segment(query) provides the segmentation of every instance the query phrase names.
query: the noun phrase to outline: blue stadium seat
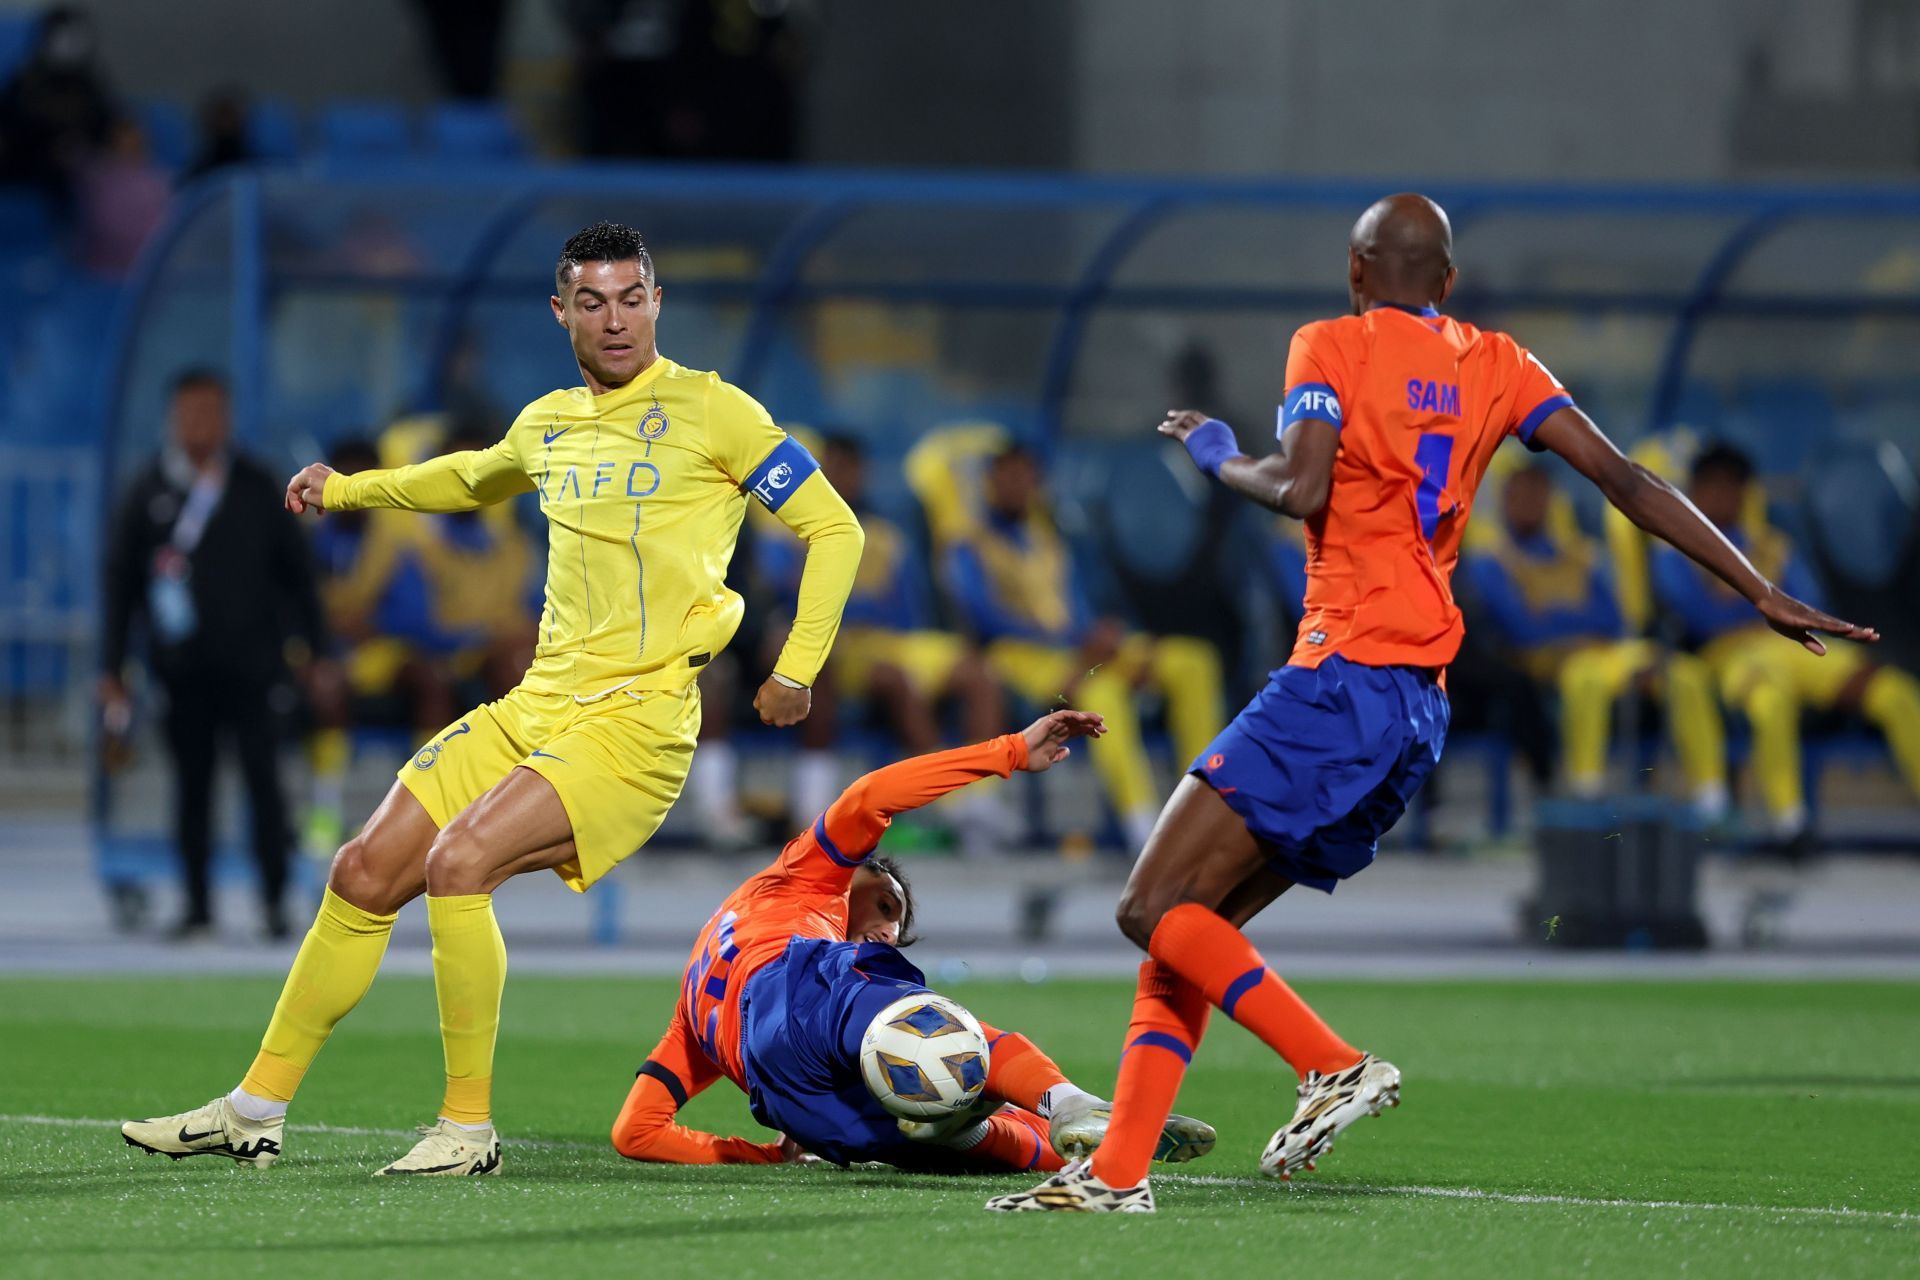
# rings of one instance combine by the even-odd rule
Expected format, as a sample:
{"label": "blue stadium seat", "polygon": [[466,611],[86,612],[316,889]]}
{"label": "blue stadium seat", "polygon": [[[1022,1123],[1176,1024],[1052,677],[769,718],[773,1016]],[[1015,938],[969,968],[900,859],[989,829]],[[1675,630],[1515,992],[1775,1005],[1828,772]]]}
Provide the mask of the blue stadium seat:
{"label": "blue stadium seat", "polygon": [[412,129],[405,109],[396,104],[370,101],[345,101],[332,103],[323,109],[320,119],[320,137],[323,151],[331,155],[370,159],[394,159],[409,156],[413,149]]}
{"label": "blue stadium seat", "polygon": [[1690,380],[1684,384],[1667,422],[1659,424],[1661,429],[1676,425],[1689,427],[1705,439],[1714,436],[1721,427],[1725,413],[1724,404],[1718,389],[1708,383]]}
{"label": "blue stadium seat", "polygon": [[515,160],[525,155],[524,141],[511,115],[502,104],[491,102],[444,102],[435,105],[428,114],[425,131],[429,149],[438,158],[466,160]]}
{"label": "blue stadium seat", "polygon": [[1806,493],[1806,514],[1811,534],[1836,570],[1854,585],[1870,589],[1890,587],[1920,523],[1920,484],[1911,461],[1890,443],[1875,446],[1855,445],[1828,456],[1809,477]]}
{"label": "blue stadium seat", "polygon": [[261,160],[284,161],[298,159],[302,150],[302,132],[297,111],[286,101],[274,98],[262,98],[252,103],[247,120],[248,143],[254,155]]}
{"label": "blue stadium seat", "polygon": [[192,162],[194,151],[194,130],[188,111],[178,103],[169,99],[146,99],[135,106],[135,115],[145,132],[151,156],[159,166],[174,174],[182,172]]}
{"label": "blue stadium seat", "polygon": [[1753,379],[1737,388],[1734,410],[1727,415],[1726,432],[1751,453],[1761,473],[1776,474],[1796,471],[1806,462],[1810,444],[1830,439],[1835,417],[1833,402],[1823,386],[1807,379]]}

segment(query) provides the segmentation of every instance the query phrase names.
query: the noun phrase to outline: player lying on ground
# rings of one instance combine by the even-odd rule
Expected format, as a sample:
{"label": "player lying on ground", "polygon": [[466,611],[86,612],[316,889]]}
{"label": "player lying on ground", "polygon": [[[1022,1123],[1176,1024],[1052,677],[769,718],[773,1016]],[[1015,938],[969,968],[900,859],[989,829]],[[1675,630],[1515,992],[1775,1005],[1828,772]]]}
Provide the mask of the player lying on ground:
{"label": "player lying on ground", "polygon": [[1509,436],[1561,455],[1637,525],[1671,544],[1742,594],[1775,630],[1821,654],[1817,631],[1868,641],[1878,636],[1781,593],[1675,489],[1619,453],[1540,363],[1507,335],[1482,331],[1439,315],[1456,279],[1448,219],[1432,200],[1406,193],[1381,199],[1354,224],[1348,252],[1352,315],[1299,329],[1288,355],[1278,451],[1258,461],[1241,453],[1230,426],[1191,411],[1172,411],[1158,431],[1183,443],[1198,466],[1246,498],[1307,523],[1308,579],[1304,614],[1290,660],[1195,762],[1166,806],[1131,876],[1117,913],[1122,932],[1147,951],[1121,1064],[1109,1137],[1089,1163],[1072,1165],[1031,1191],[991,1200],[993,1210],[1153,1211],[1147,1160],[1213,1007],[1242,1024],[1290,1064],[1300,1078],[1295,1115],[1268,1143],[1260,1166],[1281,1178],[1312,1165],[1349,1123],[1398,1101],[1400,1071],[1342,1041],[1267,965],[1238,929],[1295,883],[1327,891],[1372,862],[1378,837],[1391,827],[1439,759],[1450,715],[1443,678],[1464,631],[1449,585],[1476,489],[1496,448]]}
{"label": "player lying on ground", "polygon": [[[1069,1083],[1056,1065],[1024,1036],[983,1026],[990,1048],[984,1107],[949,1124],[902,1124],[862,1083],[861,1040],[877,1013],[904,996],[927,991],[921,974],[896,948],[912,942],[913,899],[895,863],[874,851],[894,816],[982,778],[1045,770],[1070,754],[1069,740],[1105,732],[1099,715],[1063,709],[1044,716],[1023,732],[894,764],[861,777],[767,869],[747,881],[719,907],[695,945],[671,1024],[640,1070],[612,1131],[614,1148],[636,1160],[689,1164],[778,1162],[801,1150],[840,1164],[880,1161],[911,1168],[1054,1169],[1097,1146],[1106,1129],[1108,1104]],[[763,1143],[694,1131],[673,1122],[678,1108],[724,1076],[749,1095],[756,1120],[785,1135],[787,1143]],[[1214,1131],[1196,1120],[1167,1116],[1153,1158],[1180,1162],[1212,1148]],[[994,1102],[1010,1106],[985,1115]]]}
{"label": "player lying on ground", "polygon": [[536,656],[522,683],[502,699],[475,709],[416,752],[364,829],[337,852],[319,915],[297,955],[257,1056],[238,1088],[191,1112],[122,1126],[128,1144],[177,1157],[210,1153],[261,1166],[279,1156],[286,1107],[324,1041],[372,984],[400,906],[425,893],[447,1074],[438,1120],[413,1149],[379,1173],[460,1175],[498,1172],[501,1156],[491,1117],[492,1068],[506,956],[490,894],[513,875],[550,868],[581,892],[650,838],[683,788],[700,721],[696,674],[737,630],[744,602],[723,583],[750,492],[809,544],[791,636],[754,703],[767,723],[788,726],[804,718],[857,567],[863,542],[857,521],[808,456],[752,399],[710,373],[687,369],[658,355],[654,330],[662,299],[645,245],[632,229],[601,223],[569,239],[559,260],[551,312],[568,334],[585,386],[550,393],[526,407],[497,445],[345,477],[318,463],[293,477],[285,501],[294,513],[384,507],[436,512],[465,511],[536,490],[550,527],[546,595]]}

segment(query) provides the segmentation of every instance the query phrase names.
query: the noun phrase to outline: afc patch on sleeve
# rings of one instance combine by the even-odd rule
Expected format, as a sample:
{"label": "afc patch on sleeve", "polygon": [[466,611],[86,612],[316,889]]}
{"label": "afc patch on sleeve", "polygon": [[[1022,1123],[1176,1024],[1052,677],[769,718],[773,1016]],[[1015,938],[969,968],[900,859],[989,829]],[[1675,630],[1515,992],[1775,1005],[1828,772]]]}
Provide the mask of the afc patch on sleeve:
{"label": "afc patch on sleeve", "polygon": [[1342,408],[1337,392],[1330,385],[1323,383],[1303,383],[1287,390],[1281,408],[1276,433],[1277,437],[1296,421],[1307,419],[1326,421],[1338,429],[1343,425]]}
{"label": "afc patch on sleeve", "polygon": [[770,511],[777,512],[794,491],[810,476],[819,470],[819,465],[807,449],[789,435],[776,446],[746,480],[744,487]]}

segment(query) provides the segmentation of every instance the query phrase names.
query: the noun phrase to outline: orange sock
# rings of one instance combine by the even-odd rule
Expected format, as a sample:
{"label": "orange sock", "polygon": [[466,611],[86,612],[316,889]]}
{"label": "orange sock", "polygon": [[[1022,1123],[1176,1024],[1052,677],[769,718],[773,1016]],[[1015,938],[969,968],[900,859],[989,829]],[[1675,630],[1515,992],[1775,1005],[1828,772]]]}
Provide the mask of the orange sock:
{"label": "orange sock", "polygon": [[1048,1122],[1035,1113],[1010,1105],[989,1118],[986,1137],[966,1152],[980,1163],[998,1168],[1023,1171],[1036,1170],[1050,1173],[1064,1167],[1064,1162],[1052,1148]]}
{"label": "orange sock", "polygon": [[1271,970],[1245,936],[1215,912],[1189,902],[1172,909],[1161,920],[1149,941],[1149,953],[1205,993],[1208,1000],[1282,1056],[1302,1078],[1310,1071],[1332,1073],[1353,1066],[1363,1054],[1342,1040]]}
{"label": "orange sock", "polygon": [[1024,1035],[1000,1030],[982,1023],[989,1047],[989,1073],[985,1087],[987,1094],[1034,1113],[1039,1109],[1041,1096],[1046,1090],[1068,1081],[1057,1064]]}
{"label": "orange sock", "polygon": [[1144,1180],[1192,1055],[1204,1035],[1211,1010],[1200,990],[1154,959],[1141,964],[1132,1020],[1129,1025],[1114,1094],[1112,1116],[1106,1137],[1093,1155],[1092,1172],[1113,1188],[1131,1188]]}

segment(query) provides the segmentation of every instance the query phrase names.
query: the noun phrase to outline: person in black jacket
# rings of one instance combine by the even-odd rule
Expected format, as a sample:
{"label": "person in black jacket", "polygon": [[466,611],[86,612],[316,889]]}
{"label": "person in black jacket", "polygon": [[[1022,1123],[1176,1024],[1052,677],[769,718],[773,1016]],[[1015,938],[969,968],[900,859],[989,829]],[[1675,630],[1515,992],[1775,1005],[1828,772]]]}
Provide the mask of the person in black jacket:
{"label": "person in black jacket", "polygon": [[209,877],[213,772],[219,740],[227,737],[238,756],[248,796],[267,932],[276,939],[289,934],[282,909],[291,831],[279,771],[274,692],[287,689],[288,651],[304,648],[307,659],[323,654],[323,626],[309,549],[282,501],[282,486],[261,465],[230,448],[228,392],[220,375],[196,368],[180,375],[173,385],[167,446],[139,472],[120,500],[108,549],[100,692],[109,729],[128,723],[130,702],[123,677],[138,632],[165,702],[165,735],[174,766],[176,828],[187,906],[176,935],[186,939],[212,931]]}

